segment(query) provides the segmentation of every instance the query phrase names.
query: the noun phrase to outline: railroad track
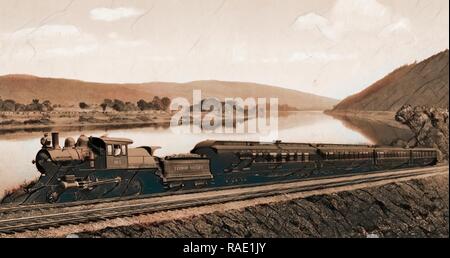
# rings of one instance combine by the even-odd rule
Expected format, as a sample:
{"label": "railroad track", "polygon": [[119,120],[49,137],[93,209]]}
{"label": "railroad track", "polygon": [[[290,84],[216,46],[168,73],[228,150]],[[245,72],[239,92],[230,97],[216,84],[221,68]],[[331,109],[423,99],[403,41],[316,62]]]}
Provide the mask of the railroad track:
{"label": "railroad track", "polygon": [[[357,175],[367,175],[384,172],[382,171],[371,171],[365,172],[347,174],[320,176],[308,178],[288,180],[284,181],[252,184],[228,186],[201,189],[181,190],[174,192],[168,192],[134,196],[116,197],[104,199],[87,200],[62,203],[19,204],[8,204],[0,205],[0,219],[6,214],[18,212],[27,212],[35,210],[46,210],[58,208],[66,208],[84,205],[91,205],[109,203],[121,201],[144,199],[159,197],[179,195],[185,194],[205,192],[234,189],[239,188],[247,188],[259,186],[292,183],[290,182],[308,181],[322,179],[329,179]],[[431,167],[419,168],[422,171],[440,169],[441,167],[448,168],[448,165],[439,165]],[[391,170],[392,172],[406,170],[404,169],[394,169],[396,170]],[[413,170],[411,168],[407,170]]]}
{"label": "railroad track", "polygon": [[322,178],[249,187],[232,188],[226,189],[171,195],[164,194],[147,198],[124,200],[110,200],[106,202],[90,201],[76,204],[50,205],[30,205],[22,207],[11,207],[0,209],[0,234],[10,234],[52,227],[98,221],[122,217],[126,217],[157,212],[236,201],[286,194],[324,190],[341,187],[352,186],[360,184],[373,183],[396,179],[409,178],[421,175],[430,175],[448,172],[448,166],[437,166],[428,168],[408,169],[384,172],[357,174],[353,174],[337,177]]}

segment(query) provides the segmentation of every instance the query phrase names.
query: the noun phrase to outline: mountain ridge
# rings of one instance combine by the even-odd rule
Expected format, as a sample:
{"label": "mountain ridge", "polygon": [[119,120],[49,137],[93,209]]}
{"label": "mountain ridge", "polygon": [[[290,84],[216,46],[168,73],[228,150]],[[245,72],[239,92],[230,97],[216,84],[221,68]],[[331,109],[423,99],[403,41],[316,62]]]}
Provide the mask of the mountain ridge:
{"label": "mountain ridge", "polygon": [[192,102],[192,90],[197,89],[202,91],[202,98],[216,97],[220,99],[227,97],[233,98],[240,97],[244,99],[248,97],[261,98],[279,97],[279,104],[285,104],[303,110],[323,110],[331,108],[338,100],[309,93],[268,85],[246,82],[238,82],[211,80],[201,80],[184,83],[164,82],[134,83],[109,83],[89,82],[73,79],[37,77],[39,76],[23,74],[10,74],[0,76],[0,98],[4,99],[12,99],[21,103],[29,103],[32,99],[49,100],[53,103],[57,104],[76,105],[80,102],[94,103],[99,104],[106,98],[135,102],[141,99],[150,100],[155,96],[161,97],[166,96],[170,98],[183,97]]}
{"label": "mountain ridge", "polygon": [[427,105],[444,108],[448,108],[449,83],[449,70],[448,66],[449,60],[449,50],[447,49],[428,58],[423,61],[401,66],[373,84],[361,91],[346,98],[337,104],[332,111],[396,111],[405,104],[409,104],[415,106]]}

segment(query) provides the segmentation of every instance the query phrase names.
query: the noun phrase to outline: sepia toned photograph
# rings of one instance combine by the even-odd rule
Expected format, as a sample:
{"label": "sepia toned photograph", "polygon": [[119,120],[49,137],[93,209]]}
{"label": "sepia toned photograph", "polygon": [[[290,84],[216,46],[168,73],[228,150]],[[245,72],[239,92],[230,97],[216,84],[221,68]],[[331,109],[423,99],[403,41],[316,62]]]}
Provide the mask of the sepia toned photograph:
{"label": "sepia toned photograph", "polygon": [[120,238],[173,239],[172,251],[182,254],[224,255],[245,254],[257,256],[278,250],[270,239],[341,238],[449,238],[449,124],[449,2],[445,0],[31,0],[0,1],[0,238]]}

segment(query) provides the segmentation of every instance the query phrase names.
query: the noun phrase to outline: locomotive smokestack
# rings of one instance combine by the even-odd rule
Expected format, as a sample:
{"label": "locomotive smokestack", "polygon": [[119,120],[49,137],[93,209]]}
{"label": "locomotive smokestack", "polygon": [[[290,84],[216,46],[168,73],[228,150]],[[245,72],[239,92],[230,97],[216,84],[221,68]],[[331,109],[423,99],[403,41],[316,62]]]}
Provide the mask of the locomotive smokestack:
{"label": "locomotive smokestack", "polygon": [[52,132],[52,144],[54,149],[58,149],[60,148],[59,143],[59,133],[57,132]]}

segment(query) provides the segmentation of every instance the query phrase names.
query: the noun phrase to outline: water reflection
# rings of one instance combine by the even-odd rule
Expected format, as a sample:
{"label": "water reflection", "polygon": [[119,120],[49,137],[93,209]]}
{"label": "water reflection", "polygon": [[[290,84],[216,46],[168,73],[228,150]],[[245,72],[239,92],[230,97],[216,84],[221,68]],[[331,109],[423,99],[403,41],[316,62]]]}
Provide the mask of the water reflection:
{"label": "water reflection", "polygon": [[373,143],[381,145],[394,145],[397,141],[401,140],[406,142],[414,136],[410,129],[406,126],[393,120],[388,122],[379,121],[375,120],[369,120],[361,118],[348,116],[333,116],[343,122],[344,126],[352,130],[360,133]]}
{"label": "water reflection", "polygon": [[[365,144],[372,144],[389,141],[375,135],[379,133],[389,138],[392,131],[384,131],[381,127],[340,120],[319,112],[294,112],[279,117],[278,136],[270,140],[281,140],[287,142],[330,143]],[[67,137],[77,138],[81,134],[99,136],[106,134],[111,137],[123,137],[132,139],[134,142],[132,146],[155,145],[163,147],[155,154],[162,156],[177,153],[189,152],[196,143],[206,139],[229,140],[240,140],[259,141],[261,135],[255,134],[217,134],[213,133],[191,134],[174,134],[169,128],[161,127],[145,127],[147,128],[119,129],[115,128],[111,130],[101,129],[88,129],[82,128],[78,131],[60,132],[60,143]],[[35,168],[31,163],[40,147],[39,140],[42,135],[41,132],[22,132],[13,134],[0,135],[0,159],[2,164],[0,170],[1,179],[0,184],[0,196],[6,190],[28,180],[32,180],[39,176]]]}

